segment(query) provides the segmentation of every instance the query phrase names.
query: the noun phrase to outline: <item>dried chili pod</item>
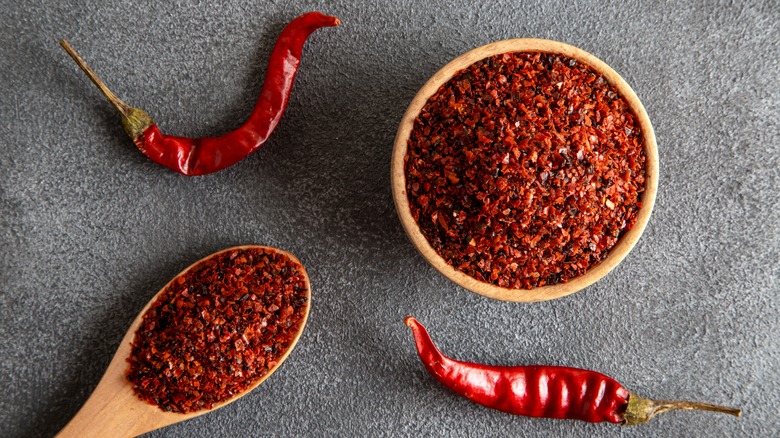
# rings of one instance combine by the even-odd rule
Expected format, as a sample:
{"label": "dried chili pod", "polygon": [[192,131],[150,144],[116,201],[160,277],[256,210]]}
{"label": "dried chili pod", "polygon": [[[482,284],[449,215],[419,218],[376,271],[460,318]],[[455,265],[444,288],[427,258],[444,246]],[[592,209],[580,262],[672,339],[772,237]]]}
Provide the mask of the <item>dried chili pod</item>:
{"label": "dried chili pod", "polygon": [[61,40],[60,44],[84,71],[121,115],[124,128],[141,152],[154,161],[175,171],[190,176],[210,174],[233,165],[263,145],[278,124],[286,108],[299,65],[305,41],[314,31],[322,27],[337,26],[340,22],[338,18],[317,12],[311,12],[299,16],[287,25],[279,36],[271,54],[262,90],[253,110],[247,121],[237,129],[217,137],[192,138],[164,135],[146,112],[128,105],[117,97],[86,64],[66,40]]}
{"label": "dried chili pod", "polygon": [[432,376],[454,392],[486,407],[521,416],[584,420],[590,422],[608,422],[626,425],[636,425],[646,422],[657,414],[672,410],[704,410],[740,416],[742,411],[738,409],[696,402],[656,400],[647,399],[631,393],[615,380],[598,372],[561,366],[494,366],[458,361],[445,356],[434,344],[424,326],[412,317],[407,317],[405,323],[412,329],[418,353],[425,367]]}

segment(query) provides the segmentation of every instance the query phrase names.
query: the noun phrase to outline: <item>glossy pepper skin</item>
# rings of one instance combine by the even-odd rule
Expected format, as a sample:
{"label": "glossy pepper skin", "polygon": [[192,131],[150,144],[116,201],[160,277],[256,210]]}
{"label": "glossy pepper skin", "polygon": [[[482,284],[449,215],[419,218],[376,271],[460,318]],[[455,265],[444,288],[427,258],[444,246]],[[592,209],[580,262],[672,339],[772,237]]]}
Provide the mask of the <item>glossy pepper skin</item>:
{"label": "glossy pepper skin", "polygon": [[284,28],[277,40],[270,57],[263,86],[254,108],[247,121],[237,129],[217,137],[192,138],[164,135],[146,112],[129,106],[116,97],[97,77],[64,40],[61,44],[122,115],[125,130],[142,153],[155,162],[182,174],[192,176],[209,174],[226,168],[241,160],[264,144],[278,124],[287,106],[299,65],[305,40],[318,28],[340,25],[338,18],[311,11],[298,17]]}
{"label": "glossy pepper skin", "polygon": [[444,355],[434,344],[424,326],[411,316],[404,321],[412,330],[419,356],[428,372],[441,383],[456,393],[484,406],[516,415],[562,419],[573,419],[591,422],[607,422],[631,425],[643,423],[659,413],[675,409],[692,409],[707,410],[740,416],[741,410],[694,402],[659,401],[642,398],[632,394],[615,380],[598,372],[561,366],[492,366],[455,360]]}

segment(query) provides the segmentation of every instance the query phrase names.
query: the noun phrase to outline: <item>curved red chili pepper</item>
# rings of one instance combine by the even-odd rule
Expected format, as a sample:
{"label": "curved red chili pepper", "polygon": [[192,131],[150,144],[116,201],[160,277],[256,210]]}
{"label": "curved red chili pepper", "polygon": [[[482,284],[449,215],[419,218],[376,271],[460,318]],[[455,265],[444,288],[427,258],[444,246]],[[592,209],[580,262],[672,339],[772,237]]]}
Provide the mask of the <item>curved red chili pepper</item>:
{"label": "curved red chili pepper", "polygon": [[591,422],[608,422],[632,425],[646,422],[656,414],[674,409],[697,409],[726,413],[737,416],[741,415],[741,410],[694,402],[662,401],[645,399],[632,394],[612,378],[593,371],[559,366],[492,366],[454,360],[444,355],[434,344],[424,326],[411,316],[404,321],[412,330],[419,355],[427,371],[441,383],[458,394],[487,407],[522,416],[581,420]]}
{"label": "curved red chili pepper", "polygon": [[315,11],[299,16],[287,25],[279,36],[271,54],[262,90],[253,110],[247,121],[237,129],[217,137],[193,138],[163,135],[148,114],[139,109],[131,107],[117,98],[64,40],[60,43],[122,115],[125,130],[141,152],[154,161],[182,174],[192,176],[209,174],[233,165],[263,145],[278,124],[287,106],[290,94],[300,62],[304,43],[313,32],[322,27],[340,25],[339,19]]}

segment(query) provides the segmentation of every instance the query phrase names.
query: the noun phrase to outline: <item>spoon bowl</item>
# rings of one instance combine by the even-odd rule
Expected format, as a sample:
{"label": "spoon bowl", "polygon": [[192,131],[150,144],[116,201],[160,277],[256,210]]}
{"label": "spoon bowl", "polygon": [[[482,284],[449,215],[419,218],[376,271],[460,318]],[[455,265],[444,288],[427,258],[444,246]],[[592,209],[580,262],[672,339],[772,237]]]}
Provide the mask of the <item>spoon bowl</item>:
{"label": "spoon bowl", "polygon": [[[654,131],[644,107],[634,92],[624,79],[604,62],[583,50],[557,41],[524,38],[495,42],[472,50],[457,57],[432,76],[411,101],[401,121],[395,138],[391,164],[391,184],[396,210],[403,227],[412,243],[427,261],[444,276],[464,288],[490,298],[518,302],[530,302],[554,299],[574,293],[590,285],[604,276],[621,262],[636,243],[647,225],[655,200],[658,182],[658,153]],[[414,127],[414,122],[429,99],[458,72],[481,60],[494,55],[515,52],[537,52],[557,54],[572,58],[594,69],[619,91],[637,118],[643,133],[646,162],[645,189],[641,199],[642,205],[638,212],[634,227],[622,235],[605,259],[580,276],[563,283],[538,287],[529,290],[504,288],[472,277],[448,264],[429,243],[412,215],[407,194],[405,160],[409,139]]]}
{"label": "spoon bowl", "polygon": [[[70,437],[99,436],[135,436],[207,413],[231,403],[247,394],[259,385],[279,368],[295,346],[302,333],[309,315],[311,295],[311,289],[308,275],[300,262],[292,255],[279,249],[256,245],[245,245],[230,248],[214,253],[194,263],[176,276],[159,291],[144,307],[128,329],[106,371],[94,391],[76,415],[57,436],[65,438]],[[287,258],[300,267],[300,272],[306,286],[305,294],[306,298],[304,313],[296,333],[291,339],[289,346],[266,373],[251,384],[245,390],[222,402],[214,404],[212,408],[186,413],[168,412],[139,398],[134,392],[132,384],[127,380],[126,375],[134,337],[142,322],[147,311],[158,298],[176,280],[202,264],[225,252],[258,249],[268,251]]]}

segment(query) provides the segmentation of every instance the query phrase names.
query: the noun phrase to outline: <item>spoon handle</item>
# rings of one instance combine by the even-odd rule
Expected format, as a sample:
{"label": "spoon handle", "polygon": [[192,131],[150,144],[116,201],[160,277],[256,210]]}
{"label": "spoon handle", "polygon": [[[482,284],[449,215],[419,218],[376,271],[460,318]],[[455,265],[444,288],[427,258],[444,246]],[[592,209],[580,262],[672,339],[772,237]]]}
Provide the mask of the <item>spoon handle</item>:
{"label": "spoon handle", "polygon": [[99,436],[126,436],[130,437],[144,432],[137,430],[137,421],[141,415],[137,412],[133,412],[139,407],[137,402],[132,399],[133,395],[130,386],[126,384],[122,386],[107,382],[103,379],[94,392],[76,415],[56,436],[61,438]]}
{"label": "spoon handle", "polygon": [[122,343],[105,373],[90,397],[74,417],[56,436],[60,438],[105,437],[133,437],[187,418],[187,416],[168,413],[142,401],[135,396],[131,386],[125,378],[126,360],[130,349],[131,333]]}

